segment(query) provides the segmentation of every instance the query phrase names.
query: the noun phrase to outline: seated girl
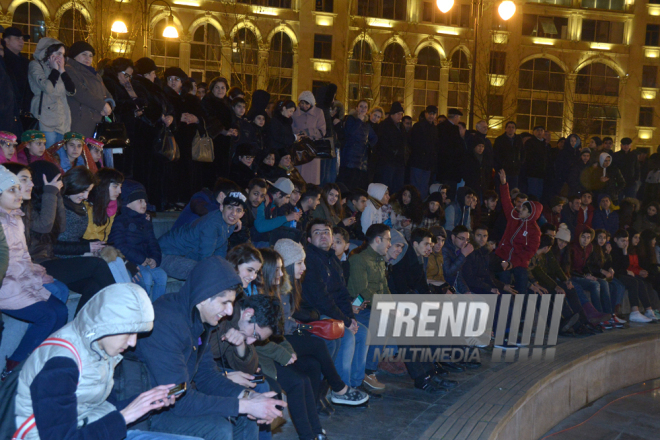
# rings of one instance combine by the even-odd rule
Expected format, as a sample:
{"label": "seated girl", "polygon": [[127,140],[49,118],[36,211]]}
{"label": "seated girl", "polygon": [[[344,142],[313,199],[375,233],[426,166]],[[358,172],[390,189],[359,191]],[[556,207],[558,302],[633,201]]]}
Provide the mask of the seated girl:
{"label": "seated girl", "polygon": [[85,138],[82,134],[74,132],[66,132],[62,141],[56,143],[47,150],[55,159],[59,164],[60,168],[65,172],[76,166],[85,166],[95,173],[97,171],[97,167],[85,142]]}
{"label": "seated girl", "polygon": [[392,223],[392,227],[400,232],[405,236],[406,240],[410,240],[411,233],[413,224],[420,224],[422,220],[422,203],[420,193],[418,189],[411,185],[405,185],[402,190],[394,195],[391,205],[392,209],[390,216]]}
{"label": "seated girl", "polygon": [[426,229],[436,226],[442,226],[445,222],[445,213],[442,204],[442,194],[437,192],[429,195],[425,201],[423,211],[422,220],[420,224],[415,225],[415,227],[428,228]]}
{"label": "seated girl", "polygon": [[16,152],[17,138],[14,134],[4,131],[0,131],[0,164],[3,164],[7,162],[17,162],[17,156]]}
{"label": "seated girl", "polygon": [[92,138],[86,138],[85,143],[89,150],[92,160],[95,164],[98,170],[104,167],[103,162],[104,149],[103,151],[104,146],[103,142],[97,140]]}
{"label": "seated girl", "polygon": [[334,226],[340,225],[346,227],[350,227],[356,222],[355,217],[347,217],[342,220],[344,213],[342,203],[342,196],[341,191],[338,185],[333,183],[329,183],[323,186],[320,203],[311,214],[312,218],[321,218],[329,221]]}
{"label": "seated girl", "polygon": [[27,130],[21,136],[21,143],[17,149],[17,162],[18,162],[24,165],[29,165],[33,162],[41,160],[45,160],[54,163],[58,163],[46,149],[46,138],[43,132],[36,130]]}

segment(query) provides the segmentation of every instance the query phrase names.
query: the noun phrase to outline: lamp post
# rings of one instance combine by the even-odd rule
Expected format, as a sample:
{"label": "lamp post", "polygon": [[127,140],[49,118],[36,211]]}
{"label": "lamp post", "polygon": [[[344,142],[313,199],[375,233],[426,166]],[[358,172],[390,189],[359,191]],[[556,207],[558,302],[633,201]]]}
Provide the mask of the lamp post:
{"label": "lamp post", "polygon": [[[484,0],[473,0],[472,5],[472,9],[474,36],[474,47],[472,57],[472,66],[470,86],[469,113],[469,127],[474,129],[474,101],[476,78],[478,41],[480,22],[483,15],[483,10]],[[516,7],[512,0],[503,0],[498,7],[498,12],[501,18],[506,21],[510,19],[515,13]],[[437,0],[437,5],[441,12],[446,13],[453,7],[454,0]]]}
{"label": "lamp post", "polygon": [[[143,21],[142,30],[144,42],[143,48],[144,52],[144,56],[147,56],[149,19],[149,13],[152,5],[157,2],[161,2],[167,7],[169,14],[167,18],[166,26],[163,32],[162,37],[167,38],[174,39],[179,37],[177,29],[172,25],[173,17],[171,6],[164,0],[152,0],[150,4],[145,0],[143,6]],[[120,19],[118,19],[112,24],[111,31],[120,34],[124,34],[128,33],[127,25]]]}

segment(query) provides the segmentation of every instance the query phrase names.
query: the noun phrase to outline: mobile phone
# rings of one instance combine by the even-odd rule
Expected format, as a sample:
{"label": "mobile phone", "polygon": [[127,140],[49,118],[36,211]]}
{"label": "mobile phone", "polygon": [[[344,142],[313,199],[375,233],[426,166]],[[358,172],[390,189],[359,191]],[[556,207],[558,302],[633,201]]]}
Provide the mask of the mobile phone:
{"label": "mobile phone", "polygon": [[253,379],[249,381],[256,384],[260,384],[264,382],[264,375],[262,374],[254,374],[254,379]]}
{"label": "mobile phone", "polygon": [[175,396],[175,397],[180,395],[186,392],[187,388],[187,384],[184,382],[174,387],[170,388],[168,395],[168,397]]}
{"label": "mobile phone", "polygon": [[352,305],[357,307],[361,306],[364,301],[364,298],[360,295],[357,296],[357,297],[352,304]]}

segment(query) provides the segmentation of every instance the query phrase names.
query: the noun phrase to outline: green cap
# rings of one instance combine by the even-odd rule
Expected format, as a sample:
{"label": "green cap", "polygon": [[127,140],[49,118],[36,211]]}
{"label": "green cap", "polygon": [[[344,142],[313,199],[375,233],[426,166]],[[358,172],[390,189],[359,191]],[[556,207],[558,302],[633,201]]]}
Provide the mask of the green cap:
{"label": "green cap", "polygon": [[64,134],[64,136],[63,141],[67,142],[74,139],[80,140],[83,143],[85,143],[85,136],[79,133],[75,132],[68,132]]}
{"label": "green cap", "polygon": [[36,140],[46,140],[46,137],[44,133],[40,131],[36,130],[28,130],[24,132],[23,132],[21,136],[21,142],[30,142]]}

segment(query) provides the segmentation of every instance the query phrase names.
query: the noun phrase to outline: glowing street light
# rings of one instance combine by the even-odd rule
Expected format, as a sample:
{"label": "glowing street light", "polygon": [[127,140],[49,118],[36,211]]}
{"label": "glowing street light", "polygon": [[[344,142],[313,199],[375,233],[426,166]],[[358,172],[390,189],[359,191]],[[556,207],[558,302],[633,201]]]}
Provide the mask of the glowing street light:
{"label": "glowing street light", "polygon": [[111,31],[112,32],[119,34],[124,34],[128,33],[128,30],[126,24],[121,20],[117,20],[112,24]]}
{"label": "glowing street light", "polygon": [[452,8],[454,4],[454,0],[437,0],[437,5],[439,9],[442,13],[447,13]]}
{"label": "glowing street light", "polygon": [[506,21],[510,19],[514,15],[516,11],[516,7],[513,1],[505,0],[499,5],[498,10],[499,14],[502,19]]}
{"label": "glowing street light", "polygon": [[162,34],[164,38],[177,38],[179,37],[178,30],[174,26],[170,24],[171,10],[170,11],[170,15],[167,19],[166,26]]}

